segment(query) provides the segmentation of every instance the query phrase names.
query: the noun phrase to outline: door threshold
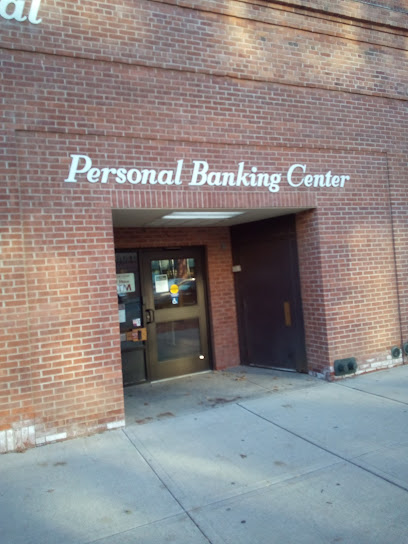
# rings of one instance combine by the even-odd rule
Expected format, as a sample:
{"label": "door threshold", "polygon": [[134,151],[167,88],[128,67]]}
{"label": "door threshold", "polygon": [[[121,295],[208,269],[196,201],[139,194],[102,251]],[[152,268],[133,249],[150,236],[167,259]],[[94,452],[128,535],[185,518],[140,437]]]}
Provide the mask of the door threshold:
{"label": "door threshold", "polygon": [[281,371],[286,372],[297,373],[297,370],[295,369],[281,368],[282,367],[264,365],[252,364],[250,363],[248,366],[256,368],[261,368],[265,369]]}
{"label": "door threshold", "polygon": [[159,383],[176,380],[179,379],[188,377],[211,373],[214,371],[210,369],[209,370],[205,370],[203,371],[186,374],[181,375],[157,380],[153,380],[149,383]]}

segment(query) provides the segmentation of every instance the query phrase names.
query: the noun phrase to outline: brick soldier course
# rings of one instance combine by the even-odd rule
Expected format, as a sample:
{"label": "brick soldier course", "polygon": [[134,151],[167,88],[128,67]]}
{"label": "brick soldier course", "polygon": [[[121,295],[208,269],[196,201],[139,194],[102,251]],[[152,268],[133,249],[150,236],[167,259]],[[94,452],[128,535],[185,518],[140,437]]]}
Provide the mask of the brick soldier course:
{"label": "brick soldier course", "polygon": [[[361,373],[407,362],[403,347],[408,341],[408,214],[407,201],[408,7],[405,1],[315,1],[155,0],[72,3],[49,0],[14,2],[0,1],[1,92],[2,109],[1,148],[2,309],[0,387],[0,451],[11,451],[124,425],[123,392],[114,249],[151,248],[167,245],[206,246],[213,368],[220,369],[240,364],[232,253],[229,227],[156,228],[113,228],[112,209],[174,210],[205,209],[253,210],[261,208],[296,210],[296,229],[308,373],[334,380],[334,360],[355,356]],[[268,184],[217,184],[215,173],[234,173],[237,180],[241,162],[246,173],[282,174],[274,190]],[[174,171],[182,159],[181,183],[136,182],[139,170]],[[215,174],[199,186],[190,183],[198,160]],[[68,181],[74,155],[80,155],[74,181]],[[294,164],[293,184],[288,183],[287,172]],[[94,171],[89,174],[84,157],[89,157]],[[402,352],[395,358],[390,353],[396,345]]]}

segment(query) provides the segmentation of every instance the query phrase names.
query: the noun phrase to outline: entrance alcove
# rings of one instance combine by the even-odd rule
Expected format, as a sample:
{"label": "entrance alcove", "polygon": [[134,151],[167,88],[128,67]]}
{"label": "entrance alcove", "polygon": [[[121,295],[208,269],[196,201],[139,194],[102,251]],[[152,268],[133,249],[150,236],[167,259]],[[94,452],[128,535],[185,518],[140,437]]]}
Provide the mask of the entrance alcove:
{"label": "entrance alcove", "polygon": [[223,209],[201,210],[113,210],[119,307],[124,385],[160,380],[204,371],[225,369],[239,364],[303,372],[307,372],[296,238],[295,214],[304,209],[269,208],[252,210]]}

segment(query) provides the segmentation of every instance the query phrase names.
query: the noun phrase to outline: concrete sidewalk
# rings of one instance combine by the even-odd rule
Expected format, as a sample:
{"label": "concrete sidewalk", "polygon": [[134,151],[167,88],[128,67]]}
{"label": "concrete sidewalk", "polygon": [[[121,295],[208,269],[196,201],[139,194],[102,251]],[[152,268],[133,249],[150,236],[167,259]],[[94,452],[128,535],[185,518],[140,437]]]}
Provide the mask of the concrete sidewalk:
{"label": "concrete sidewalk", "polygon": [[390,370],[333,383],[319,381],[308,376],[240,367],[227,372],[218,372],[132,388],[126,391],[127,429],[28,450],[25,454],[0,455],[0,539],[6,544],[82,544],[96,542],[103,544],[154,544],[172,542],[179,544],[234,544],[347,543],[406,544],[408,540],[408,365]]}

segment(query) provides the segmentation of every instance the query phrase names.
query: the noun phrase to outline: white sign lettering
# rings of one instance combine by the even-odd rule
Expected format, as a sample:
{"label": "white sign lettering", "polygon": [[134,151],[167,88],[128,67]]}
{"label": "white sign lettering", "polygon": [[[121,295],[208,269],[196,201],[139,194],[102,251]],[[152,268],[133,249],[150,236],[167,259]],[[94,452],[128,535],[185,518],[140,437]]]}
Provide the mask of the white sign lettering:
{"label": "white sign lettering", "polygon": [[296,164],[289,168],[287,176],[287,180],[290,186],[294,187],[298,187],[302,185],[306,187],[344,187],[345,181],[349,180],[351,176],[345,175],[332,175],[332,171],[329,171],[324,174],[317,174],[313,175],[309,174],[301,178],[299,176],[295,176],[295,171],[300,170],[304,173],[306,173],[306,165]]}
{"label": "white sign lettering", "polygon": [[64,182],[77,182],[77,178],[78,174],[85,174],[88,181],[92,183],[108,183],[110,178],[121,184],[128,182],[134,185],[141,183],[143,185],[147,184],[174,185],[179,185],[182,183],[181,178],[181,174],[183,166],[183,160],[179,160],[177,164],[176,171],[172,170],[162,170],[158,172],[152,169],[145,169],[141,170],[134,168],[129,169],[123,168],[96,168],[92,167],[92,161],[87,155],[71,155],[72,161],[68,177]]}
{"label": "white sign lettering", "polygon": [[8,20],[15,20],[19,22],[23,22],[27,20],[33,24],[39,24],[43,20],[38,18],[38,13],[40,8],[41,0],[31,0],[31,4],[27,16],[23,13],[28,11],[24,8],[26,8],[26,3],[29,4],[26,0],[0,0],[0,16]]}
{"label": "white sign lettering", "polygon": [[278,192],[282,174],[274,174],[270,175],[266,173],[258,173],[257,167],[252,167],[250,172],[245,172],[245,162],[239,162],[237,173],[231,172],[208,172],[209,166],[206,161],[194,161],[194,168],[192,178],[189,185],[202,185],[206,184],[214,186],[229,186],[266,187],[272,192]]}
{"label": "white sign lettering", "polygon": [[[188,185],[197,187],[204,186],[265,188],[274,193],[279,192],[282,179],[286,179],[287,184],[293,188],[298,188],[303,186],[307,188],[344,188],[345,182],[350,180],[350,176],[342,174],[333,174],[331,170],[323,173],[308,174],[306,164],[294,164],[290,166],[286,174],[280,173],[271,173],[259,172],[257,167],[253,166],[248,169],[243,161],[239,163],[236,171],[210,171],[209,164],[202,160],[195,160],[193,164],[193,171]],[[84,175],[88,182],[106,184],[112,181],[121,184],[128,182],[133,185],[182,185],[184,159],[178,160],[175,169],[166,169],[162,170],[116,167],[94,167],[92,160],[88,155],[73,154],[68,176],[64,181],[70,183],[76,183],[79,176]]]}

